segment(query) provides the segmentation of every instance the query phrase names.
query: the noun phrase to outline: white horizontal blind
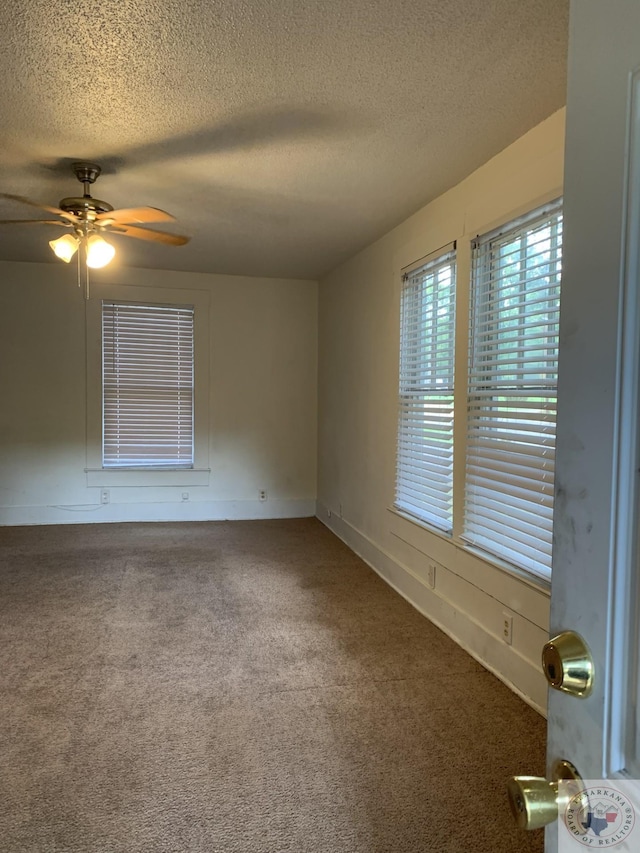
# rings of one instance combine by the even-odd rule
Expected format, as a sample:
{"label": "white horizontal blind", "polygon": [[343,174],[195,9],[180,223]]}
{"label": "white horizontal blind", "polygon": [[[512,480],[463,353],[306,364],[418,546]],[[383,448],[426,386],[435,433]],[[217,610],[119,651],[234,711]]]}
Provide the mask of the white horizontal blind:
{"label": "white horizontal blind", "polygon": [[397,508],[448,532],[452,529],[453,459],[453,403],[455,320],[455,248],[412,271],[404,277],[401,304],[399,417],[396,490],[395,504]]}
{"label": "white horizontal blind", "polygon": [[562,245],[562,222],[561,201],[537,211],[497,233],[479,238],[473,245],[473,258],[468,397],[468,419],[464,540],[515,565],[547,578],[551,569],[559,309]]}
{"label": "white horizontal blind", "polygon": [[193,308],[151,304],[103,302],[102,311],[103,355],[103,467],[193,467],[193,403],[194,345]]}

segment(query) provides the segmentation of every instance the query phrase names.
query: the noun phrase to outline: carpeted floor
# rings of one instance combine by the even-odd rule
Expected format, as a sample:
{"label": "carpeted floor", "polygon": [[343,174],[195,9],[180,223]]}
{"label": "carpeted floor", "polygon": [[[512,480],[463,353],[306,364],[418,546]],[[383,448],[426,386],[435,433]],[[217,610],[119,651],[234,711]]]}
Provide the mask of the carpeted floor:
{"label": "carpeted floor", "polygon": [[543,773],[545,721],[406,603],[315,519],[258,522],[91,525],[0,529],[0,851],[10,853],[354,853],[528,853],[544,849],[541,835],[516,832],[505,799],[505,778],[514,773]]}

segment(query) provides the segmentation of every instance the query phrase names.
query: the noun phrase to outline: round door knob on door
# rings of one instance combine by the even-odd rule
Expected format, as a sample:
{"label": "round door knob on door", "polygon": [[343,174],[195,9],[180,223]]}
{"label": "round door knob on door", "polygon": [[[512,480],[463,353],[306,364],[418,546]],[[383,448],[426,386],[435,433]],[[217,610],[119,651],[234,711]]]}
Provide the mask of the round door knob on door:
{"label": "round door knob on door", "polygon": [[543,647],[542,656],[542,664],[544,673],[551,687],[560,691],[583,698],[587,697],[592,691],[594,674],[594,666],[590,651],[583,638],[575,632],[566,631],[549,640]]}
{"label": "round door knob on door", "polygon": [[514,818],[519,829],[530,830],[541,828],[557,819],[558,815],[558,784],[539,777],[523,776],[510,778],[507,786],[510,805]]}
{"label": "round door knob on door", "polygon": [[[519,776],[510,778],[507,785],[510,806],[518,828],[525,830],[532,830],[541,828],[555,821],[558,817],[560,811],[566,806],[573,795],[582,789],[583,782],[576,768],[567,760],[559,760],[554,764],[551,781],[541,777]],[[562,787],[562,794],[559,784],[562,780],[572,784]]]}

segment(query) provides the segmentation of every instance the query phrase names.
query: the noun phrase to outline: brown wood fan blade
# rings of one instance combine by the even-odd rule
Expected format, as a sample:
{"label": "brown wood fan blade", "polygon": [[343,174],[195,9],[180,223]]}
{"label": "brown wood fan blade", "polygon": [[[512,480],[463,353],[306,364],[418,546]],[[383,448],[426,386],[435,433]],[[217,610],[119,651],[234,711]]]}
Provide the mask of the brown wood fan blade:
{"label": "brown wood fan blade", "polygon": [[186,236],[126,225],[122,225],[118,224],[111,227],[112,233],[165,244],[178,246],[183,245],[189,242],[190,238]]}
{"label": "brown wood fan blade", "polygon": [[4,198],[15,201],[35,207],[50,213],[55,214],[75,223],[79,220],[75,215],[62,210],[58,208],[35,202],[25,197],[17,195],[5,193],[0,193],[0,198]]}
{"label": "brown wood fan blade", "polygon": [[71,223],[59,220],[30,219],[26,220],[12,219],[0,220],[0,225],[9,224],[43,224],[56,225],[64,227],[70,227]]}
{"label": "brown wood fan blade", "polygon": [[175,221],[175,217],[163,210],[152,207],[137,207],[139,208],[119,209],[102,213],[96,217],[97,221],[103,224],[118,223],[126,224],[133,223],[150,223]]}

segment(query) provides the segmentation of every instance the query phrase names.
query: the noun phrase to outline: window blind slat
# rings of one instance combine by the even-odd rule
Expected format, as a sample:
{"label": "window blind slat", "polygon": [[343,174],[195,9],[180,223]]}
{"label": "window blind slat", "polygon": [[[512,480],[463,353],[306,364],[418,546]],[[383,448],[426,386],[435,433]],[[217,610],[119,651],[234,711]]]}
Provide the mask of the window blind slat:
{"label": "window blind slat", "polygon": [[102,312],[103,362],[103,467],[193,467],[193,433],[194,309],[190,306],[164,306],[148,304],[103,302]]}

